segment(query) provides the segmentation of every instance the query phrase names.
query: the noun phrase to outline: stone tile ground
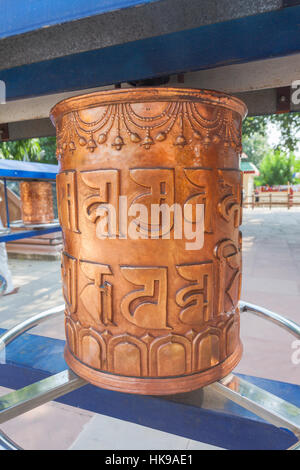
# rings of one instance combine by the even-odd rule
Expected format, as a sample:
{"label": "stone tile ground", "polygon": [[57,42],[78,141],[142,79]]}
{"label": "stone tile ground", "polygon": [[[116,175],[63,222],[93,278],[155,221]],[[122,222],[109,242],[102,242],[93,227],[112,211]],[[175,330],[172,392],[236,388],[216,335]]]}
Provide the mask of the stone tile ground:
{"label": "stone tile ground", "polygon": [[[270,309],[300,323],[300,210],[275,209],[258,209],[244,211],[243,234],[243,278],[242,299]],[[244,355],[237,369],[240,372],[267,378],[300,384],[300,365],[293,365],[291,358],[293,352],[292,345],[295,339],[289,334],[278,327],[250,314],[242,314],[241,323],[241,334],[244,345]]]}

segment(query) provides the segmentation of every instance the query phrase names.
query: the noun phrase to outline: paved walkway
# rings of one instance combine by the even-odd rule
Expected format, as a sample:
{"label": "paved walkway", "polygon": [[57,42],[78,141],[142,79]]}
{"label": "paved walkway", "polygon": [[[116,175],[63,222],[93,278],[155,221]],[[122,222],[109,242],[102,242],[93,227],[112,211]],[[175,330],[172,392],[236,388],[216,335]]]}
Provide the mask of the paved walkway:
{"label": "paved walkway", "polygon": [[[284,209],[258,209],[244,211],[243,236],[243,278],[242,299],[270,309],[300,323],[300,211],[295,209],[288,211]],[[244,355],[236,371],[244,373],[277,380],[300,384],[300,365],[294,365],[291,358],[294,351],[292,347],[295,338],[277,326],[250,314],[243,314],[241,321],[241,335],[244,346]]]}
{"label": "paved walkway", "polygon": [[[266,307],[300,323],[300,210],[274,209],[270,211],[266,209],[244,210],[243,235],[243,280],[242,299]],[[3,430],[25,448],[43,449],[82,448],[107,448],[109,440],[107,435],[101,434],[95,441],[95,427],[114,430],[114,441],[121,448],[130,448],[125,436],[139,434],[140,445],[146,448],[157,448],[157,441],[165,442],[163,448],[186,449],[201,448],[201,444],[145,428],[127,424],[126,429],[116,420],[56,403],[49,403],[2,426]],[[251,375],[300,384],[300,365],[294,365],[291,361],[293,337],[276,326],[249,314],[243,314],[241,321],[241,334],[244,347],[244,355],[236,371]],[[0,327],[8,328],[36,313],[63,303],[61,292],[60,271],[60,263],[55,261],[30,261],[10,260],[10,265],[13,275],[15,285],[21,287],[18,294],[0,298]],[[34,333],[57,338],[64,339],[63,320],[57,319],[33,329]],[[4,389],[0,389],[0,394],[4,394]]]}

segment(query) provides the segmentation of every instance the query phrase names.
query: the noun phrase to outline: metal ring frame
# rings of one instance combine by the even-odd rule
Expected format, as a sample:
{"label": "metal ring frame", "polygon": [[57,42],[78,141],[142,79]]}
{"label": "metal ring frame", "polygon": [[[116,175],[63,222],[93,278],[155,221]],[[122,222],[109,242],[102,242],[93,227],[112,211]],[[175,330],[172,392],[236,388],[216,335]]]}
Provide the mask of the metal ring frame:
{"label": "metal ring frame", "polygon": [[[226,399],[233,401],[247,410],[252,412],[275,426],[287,428],[298,438],[298,442],[287,450],[300,450],[300,412],[299,408],[231,373],[223,379],[204,388],[208,393],[211,391]],[[39,406],[62,396],[87,384],[87,382],[79,377],[70,370],[65,370],[33,384],[0,397],[0,424],[18,416]],[[64,305],[48,310],[32,317],[9,330],[0,337],[0,351],[21,334],[49,319],[54,318],[64,312]],[[240,312],[249,312],[274,323],[286,330],[300,339],[300,326],[278,314],[266,309],[247,302],[240,301]],[[21,448],[0,431],[0,449],[18,450]]]}

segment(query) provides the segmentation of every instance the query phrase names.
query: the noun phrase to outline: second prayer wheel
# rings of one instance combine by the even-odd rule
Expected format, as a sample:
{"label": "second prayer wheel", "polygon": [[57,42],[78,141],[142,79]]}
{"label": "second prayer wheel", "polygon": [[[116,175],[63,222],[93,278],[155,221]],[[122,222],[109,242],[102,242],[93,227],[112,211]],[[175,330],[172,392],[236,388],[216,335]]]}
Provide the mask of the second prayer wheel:
{"label": "second prayer wheel", "polygon": [[100,387],[132,393],[151,394],[170,394],[188,391],[204,386],[225,376],[237,365],[242,353],[239,331],[239,303],[241,280],[241,213],[242,177],[239,165],[241,150],[241,122],[246,113],[246,106],[236,98],[213,91],[165,88],[139,88],[105,91],[67,99],[57,104],[51,111],[51,118],[57,129],[57,152],[60,168],[57,183],[59,216],[64,236],[64,251],[62,257],[62,276],[66,310],[65,314],[66,340],[65,357],[68,364],[78,375]]}
{"label": "second prayer wheel", "polygon": [[45,181],[24,181],[20,183],[21,209],[22,219],[24,223],[29,225],[34,224],[40,224],[51,223],[54,219],[52,187],[52,183]]}

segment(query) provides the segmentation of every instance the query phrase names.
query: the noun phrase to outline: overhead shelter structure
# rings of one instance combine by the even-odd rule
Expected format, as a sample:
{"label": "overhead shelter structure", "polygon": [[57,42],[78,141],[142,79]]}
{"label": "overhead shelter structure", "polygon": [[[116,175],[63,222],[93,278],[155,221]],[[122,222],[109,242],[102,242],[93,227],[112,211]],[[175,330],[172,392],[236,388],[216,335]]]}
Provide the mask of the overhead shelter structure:
{"label": "overhead shelter structure", "polygon": [[129,82],[139,84],[148,79],[155,79],[155,83],[163,83],[176,86],[214,89],[236,95],[246,102],[251,115],[298,110],[300,105],[290,101],[291,83],[300,78],[300,2],[293,0],[205,0],[112,0],[108,1],[78,0],[72,2],[72,10],[68,0],[54,0],[50,2],[35,0],[9,2],[0,0],[0,78],[6,86],[6,104],[0,106],[0,121],[3,139],[12,139],[53,135],[55,131],[48,117],[50,108],[60,100],[69,96],[116,86],[127,87]]}
{"label": "overhead shelter structure", "polygon": [[[6,91],[6,103],[0,104],[0,130],[2,141],[56,135],[49,118],[49,110],[60,100],[78,94],[116,87],[130,87],[150,84],[154,85],[214,89],[235,95],[245,102],[251,116],[300,110],[290,85],[300,79],[300,0],[139,0],[54,0],[50,1],[32,0],[0,0],[0,78],[2,102]],[[296,443],[300,436],[299,391],[297,387],[251,378],[229,377],[227,381],[211,385],[203,393],[168,399],[129,396],[92,387],[66,370],[62,357],[63,342],[48,341],[33,335],[24,341],[20,338],[8,348],[9,360],[7,364],[0,364],[0,385],[11,388],[28,387],[0,400],[0,423],[51,399],[59,399],[67,403],[119,418],[226,448],[288,448]],[[300,327],[280,316],[241,302],[241,310],[250,310],[269,319],[300,337]],[[0,346],[10,343],[19,333],[50,316],[48,312],[10,332],[2,332]],[[8,437],[2,436],[1,444],[3,448],[15,447]],[[25,348],[33,341],[39,341],[37,348]],[[33,353],[35,349],[44,352],[38,358]],[[41,380],[38,385],[30,386],[33,380]],[[17,348],[22,348],[27,354],[20,355]],[[60,314],[62,307],[51,313]],[[73,392],[60,399],[65,392]],[[206,401],[207,390],[210,394]]]}

